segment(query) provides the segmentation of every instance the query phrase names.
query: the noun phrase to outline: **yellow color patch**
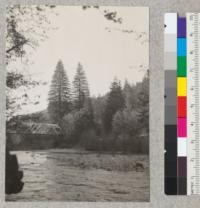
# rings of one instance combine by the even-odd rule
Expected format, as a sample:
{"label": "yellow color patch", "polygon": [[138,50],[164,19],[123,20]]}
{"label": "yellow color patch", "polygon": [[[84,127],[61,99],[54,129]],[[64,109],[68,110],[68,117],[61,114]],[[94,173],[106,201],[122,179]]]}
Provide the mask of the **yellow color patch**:
{"label": "yellow color patch", "polygon": [[180,96],[186,96],[187,94],[187,82],[186,77],[178,77],[177,80],[177,95]]}

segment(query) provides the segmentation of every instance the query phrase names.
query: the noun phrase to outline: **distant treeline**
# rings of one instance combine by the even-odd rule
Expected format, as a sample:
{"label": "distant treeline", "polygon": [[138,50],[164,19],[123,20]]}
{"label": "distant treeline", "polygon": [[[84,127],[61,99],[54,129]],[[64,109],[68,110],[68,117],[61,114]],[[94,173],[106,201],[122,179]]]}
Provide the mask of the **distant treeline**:
{"label": "distant treeline", "polygon": [[66,146],[68,147],[76,145],[85,147],[86,149],[104,151],[115,151],[136,152],[141,151],[142,147],[138,145],[144,145],[148,146],[149,106],[149,81],[147,73],[142,82],[135,85],[130,85],[127,80],[122,88],[120,81],[115,78],[111,84],[110,90],[106,95],[97,97],[90,97],[89,87],[84,70],[81,64],[78,64],[77,71],[71,87],[61,60],[59,61],[54,74],[53,77],[49,94],[49,100],[48,111],[51,121],[60,125],[62,129],[63,136],[62,143],[57,145],[61,147]]}
{"label": "distant treeline", "polygon": [[116,77],[111,83],[109,92],[105,96],[91,97],[90,94],[89,87],[85,73],[81,64],[79,62],[73,82],[70,84],[67,74],[61,61],[59,61],[53,76],[48,97],[49,102],[47,111],[40,113],[25,116],[21,118],[24,122],[27,120],[34,122],[42,122],[58,124],[61,128],[61,138],[57,140],[56,147],[62,148],[69,147],[81,147],[88,150],[101,151],[116,151],[136,153],[148,153],[149,141],[149,78],[148,71],[142,81],[135,84],[130,84],[127,80],[123,86]]}

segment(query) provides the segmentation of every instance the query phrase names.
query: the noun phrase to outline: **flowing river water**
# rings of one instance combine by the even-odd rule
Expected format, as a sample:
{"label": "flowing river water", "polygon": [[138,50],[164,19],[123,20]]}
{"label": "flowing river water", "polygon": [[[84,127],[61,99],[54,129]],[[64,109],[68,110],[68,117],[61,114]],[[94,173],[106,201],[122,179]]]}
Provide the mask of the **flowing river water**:
{"label": "flowing river water", "polygon": [[[140,155],[123,155],[101,154],[75,150],[71,149],[54,149],[52,150],[30,151],[16,151],[10,153],[18,155],[17,156],[20,168],[24,173],[23,181],[24,185],[23,191],[17,194],[6,195],[6,201],[102,201],[124,201],[149,201],[149,163],[148,156]],[[142,165],[137,170],[136,167],[137,163]]]}

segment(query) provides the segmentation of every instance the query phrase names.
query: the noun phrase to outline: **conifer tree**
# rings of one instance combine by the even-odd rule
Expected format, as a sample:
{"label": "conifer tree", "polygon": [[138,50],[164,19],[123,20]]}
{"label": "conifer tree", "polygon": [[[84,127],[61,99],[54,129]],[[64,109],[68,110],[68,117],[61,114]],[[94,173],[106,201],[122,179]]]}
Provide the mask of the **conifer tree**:
{"label": "conifer tree", "polygon": [[143,80],[141,84],[141,89],[138,95],[137,105],[137,109],[139,120],[139,124],[140,122],[141,128],[143,128],[148,134],[149,126],[149,76],[148,71],[147,73]]}
{"label": "conifer tree", "polygon": [[63,64],[61,60],[59,60],[57,64],[56,69],[53,76],[51,84],[50,89],[48,96],[49,103],[48,107],[48,111],[52,120],[53,121],[59,123],[64,115],[70,110],[70,104],[71,100],[70,95],[70,85],[66,72],[65,72]]}
{"label": "conifer tree", "polygon": [[125,105],[125,100],[123,94],[123,93],[120,82],[115,78],[111,85],[110,91],[108,95],[107,101],[105,107],[105,109],[103,117],[103,123],[105,132],[108,133],[112,130],[112,123],[113,117],[117,111],[122,110],[124,109]]}
{"label": "conifer tree", "polygon": [[136,88],[134,84],[132,86],[126,79],[125,82],[123,89],[123,93],[125,100],[126,108],[128,108],[130,110],[136,107],[137,99]]}
{"label": "conifer tree", "polygon": [[88,98],[89,100],[89,90],[88,83],[86,78],[85,73],[81,64],[79,62],[78,64],[77,71],[74,78],[73,85],[73,94],[74,104],[75,108],[79,110],[84,107],[84,103],[85,103]]}

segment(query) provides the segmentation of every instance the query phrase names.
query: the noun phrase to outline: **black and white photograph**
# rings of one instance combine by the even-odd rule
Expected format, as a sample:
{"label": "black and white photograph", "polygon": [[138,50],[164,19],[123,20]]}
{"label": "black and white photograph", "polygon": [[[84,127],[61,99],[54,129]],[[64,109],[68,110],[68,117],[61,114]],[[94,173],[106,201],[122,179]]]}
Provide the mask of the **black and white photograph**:
{"label": "black and white photograph", "polygon": [[150,198],[149,142],[149,7],[98,6],[90,5],[77,6],[43,5],[9,5],[6,9],[6,132],[5,200],[12,202],[46,202],[50,201],[67,202],[149,202]]}

